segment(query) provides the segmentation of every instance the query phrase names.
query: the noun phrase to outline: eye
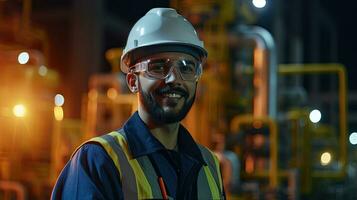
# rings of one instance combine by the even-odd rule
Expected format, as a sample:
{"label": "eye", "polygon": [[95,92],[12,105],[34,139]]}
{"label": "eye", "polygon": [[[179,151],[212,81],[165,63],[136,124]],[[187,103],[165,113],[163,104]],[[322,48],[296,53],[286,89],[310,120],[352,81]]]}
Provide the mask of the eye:
{"label": "eye", "polygon": [[165,72],[167,69],[165,61],[161,60],[157,60],[159,61],[153,61],[148,64],[148,71],[152,72],[153,73],[165,73]]}
{"label": "eye", "polygon": [[194,74],[195,72],[196,66],[192,61],[188,61],[182,60],[184,61],[181,61],[179,66],[180,70],[181,73],[188,74]]}

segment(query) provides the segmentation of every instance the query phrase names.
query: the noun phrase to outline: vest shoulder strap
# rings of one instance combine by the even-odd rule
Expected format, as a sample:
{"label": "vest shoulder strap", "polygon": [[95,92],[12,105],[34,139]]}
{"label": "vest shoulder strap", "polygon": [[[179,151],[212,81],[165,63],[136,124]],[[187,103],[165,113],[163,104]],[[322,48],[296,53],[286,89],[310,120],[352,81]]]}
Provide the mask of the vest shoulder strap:
{"label": "vest shoulder strap", "polygon": [[199,144],[198,145],[198,146],[200,150],[207,165],[203,167],[212,195],[212,197],[219,199],[222,199],[223,191],[223,187],[221,175],[218,158],[215,155],[212,151],[205,147]]}
{"label": "vest shoulder strap", "polygon": [[137,159],[133,159],[126,140],[124,131],[121,129],[118,131],[114,131],[105,135],[95,137],[83,143],[79,148],[85,144],[93,142],[101,145],[111,158],[113,161],[120,175],[120,179],[122,183],[122,187],[124,195],[124,199],[148,199],[153,198],[153,192],[149,182],[142,168],[138,162]]}

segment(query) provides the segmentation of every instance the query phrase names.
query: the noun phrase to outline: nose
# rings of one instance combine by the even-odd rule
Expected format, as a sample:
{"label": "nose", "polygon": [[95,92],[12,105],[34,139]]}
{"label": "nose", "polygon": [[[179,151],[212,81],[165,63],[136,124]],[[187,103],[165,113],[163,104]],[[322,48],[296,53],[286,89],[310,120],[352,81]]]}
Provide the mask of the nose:
{"label": "nose", "polygon": [[179,73],[180,73],[177,68],[178,67],[173,67],[172,71],[170,72],[168,76],[165,80],[166,83],[174,82],[178,80],[182,80],[182,78],[181,78]]}

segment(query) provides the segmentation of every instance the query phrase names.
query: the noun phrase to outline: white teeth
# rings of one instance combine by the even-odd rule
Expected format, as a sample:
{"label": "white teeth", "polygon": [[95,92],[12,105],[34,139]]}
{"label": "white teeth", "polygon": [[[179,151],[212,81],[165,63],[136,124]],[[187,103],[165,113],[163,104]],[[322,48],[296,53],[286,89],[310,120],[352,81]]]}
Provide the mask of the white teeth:
{"label": "white teeth", "polygon": [[170,93],[165,95],[165,96],[172,98],[181,98],[181,95],[176,93]]}

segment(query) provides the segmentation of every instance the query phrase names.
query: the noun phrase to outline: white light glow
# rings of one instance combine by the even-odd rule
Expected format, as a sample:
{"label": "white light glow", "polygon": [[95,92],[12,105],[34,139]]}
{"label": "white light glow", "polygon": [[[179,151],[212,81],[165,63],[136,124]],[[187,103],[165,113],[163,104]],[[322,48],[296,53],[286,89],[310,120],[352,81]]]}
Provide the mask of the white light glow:
{"label": "white light glow", "polygon": [[326,166],[324,165],[328,165],[331,161],[332,157],[330,153],[329,152],[325,152],[321,154],[321,159],[320,157],[321,163],[321,165]]}
{"label": "white light glow", "polygon": [[253,5],[258,8],[262,8],[266,6],[266,0],[252,0]]}
{"label": "white light glow", "polygon": [[318,123],[321,119],[321,112],[319,110],[315,109],[316,110],[312,110],[310,113],[309,117],[311,121],[311,122],[315,123]]}
{"label": "white light glow", "polygon": [[349,140],[352,145],[356,145],[357,143],[357,132],[354,132],[350,134],[349,139]]}
{"label": "white light glow", "polygon": [[59,94],[56,94],[55,97],[55,105],[58,106],[62,106],[63,105],[65,100],[63,95]]}
{"label": "white light glow", "polygon": [[18,56],[18,62],[21,64],[26,64],[28,62],[30,57],[28,52],[21,52]]}
{"label": "white light glow", "polygon": [[47,76],[46,75],[48,71],[47,67],[43,65],[41,65],[38,70],[39,75],[43,76]]}
{"label": "white light glow", "polygon": [[26,114],[26,107],[22,104],[18,104],[14,106],[13,109],[13,113],[15,116],[20,118],[25,116]]}

